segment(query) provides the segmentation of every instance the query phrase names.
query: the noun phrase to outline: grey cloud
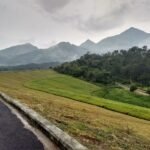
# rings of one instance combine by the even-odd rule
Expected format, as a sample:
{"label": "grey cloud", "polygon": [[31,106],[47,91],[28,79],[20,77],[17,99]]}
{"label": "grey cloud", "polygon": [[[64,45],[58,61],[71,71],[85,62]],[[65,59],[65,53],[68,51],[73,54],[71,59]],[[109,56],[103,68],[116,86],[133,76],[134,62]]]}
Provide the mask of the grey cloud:
{"label": "grey cloud", "polygon": [[51,13],[56,12],[58,10],[62,8],[69,3],[70,0],[38,0],[39,4],[47,11]]}
{"label": "grey cloud", "polygon": [[78,44],[87,38],[93,38],[93,40],[97,41],[104,37],[106,37],[108,32],[110,36],[122,31],[130,26],[134,26],[142,29],[150,33],[150,20],[149,22],[150,14],[149,12],[150,8],[150,0],[12,0],[0,0],[0,16],[1,20],[0,25],[0,48],[25,42],[27,41],[39,46],[52,45],[51,41],[57,41],[55,42],[65,41],[69,41]]}
{"label": "grey cloud", "polygon": [[[70,5],[69,11],[65,10],[62,9],[62,12],[58,13],[56,13],[51,16],[54,20],[55,21],[67,24],[69,24],[80,30],[87,32],[93,31],[97,31],[109,29],[113,28],[116,26],[123,24],[125,18],[129,8],[128,1],[126,2],[118,0],[114,0],[113,3],[118,7],[112,7],[111,9],[111,6],[107,7],[107,10],[104,11],[104,15],[101,15],[101,11],[100,13],[95,12],[98,10],[92,10],[91,14],[87,11],[89,11],[88,9],[90,5],[90,4],[89,0],[84,0],[82,4],[86,4],[81,7],[79,6],[81,5],[77,5],[77,0],[72,0],[72,5]],[[98,0],[93,0],[93,4],[97,5],[96,4],[97,1],[98,3]],[[111,0],[107,0],[107,2],[111,3],[112,2]],[[97,9],[101,9],[102,6],[99,7],[101,8],[95,8]],[[101,0],[99,2],[101,1],[102,3],[105,1]],[[77,9],[78,11],[73,11]]]}
{"label": "grey cloud", "polygon": [[98,31],[111,29],[119,26],[123,24],[124,22],[124,20],[126,16],[126,14],[129,10],[128,6],[126,5],[128,4],[124,4],[120,6],[120,7],[113,10],[100,17],[95,17],[94,15],[90,16],[88,20],[85,21],[85,23],[79,24],[79,28],[84,30],[86,31],[90,30],[91,31]]}
{"label": "grey cloud", "polygon": [[[150,1],[148,0],[125,0],[127,1],[121,0],[97,0],[93,0],[93,4],[97,2],[99,3],[99,6],[95,7],[96,8],[91,11],[91,14],[88,13],[89,9],[90,1],[88,0],[84,0],[85,5],[84,5],[78,9],[82,11],[74,11],[74,7],[78,7],[80,6],[75,4],[76,0],[72,0],[72,4],[75,3],[73,4],[75,5],[70,5],[71,8],[67,11],[62,9],[62,12],[56,14],[52,16],[54,20],[62,23],[66,23],[77,28],[82,31],[89,32],[102,31],[114,29],[114,28],[119,27],[128,22],[133,22],[148,21],[150,16],[149,13],[150,5]],[[106,4],[108,3],[110,5],[107,5],[106,10],[101,9],[106,2]]]}

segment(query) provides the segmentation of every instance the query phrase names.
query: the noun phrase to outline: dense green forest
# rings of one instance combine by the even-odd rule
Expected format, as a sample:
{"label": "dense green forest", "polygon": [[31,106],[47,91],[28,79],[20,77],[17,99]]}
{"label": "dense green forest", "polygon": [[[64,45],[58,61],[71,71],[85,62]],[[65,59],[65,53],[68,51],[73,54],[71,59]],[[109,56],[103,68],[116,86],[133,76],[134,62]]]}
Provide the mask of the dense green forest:
{"label": "dense green forest", "polygon": [[79,59],[74,61],[65,63],[59,66],[54,68],[58,72],[71,75],[75,77],[78,77],[85,80],[93,82],[106,84],[113,83],[117,81],[124,83],[130,83],[135,82],[144,85],[149,86],[150,84],[150,49],[149,49],[145,46],[142,48],[134,47],[128,50],[119,50],[121,51],[115,50],[114,52],[110,53],[102,54],[104,55],[92,54],[88,53],[83,56]]}

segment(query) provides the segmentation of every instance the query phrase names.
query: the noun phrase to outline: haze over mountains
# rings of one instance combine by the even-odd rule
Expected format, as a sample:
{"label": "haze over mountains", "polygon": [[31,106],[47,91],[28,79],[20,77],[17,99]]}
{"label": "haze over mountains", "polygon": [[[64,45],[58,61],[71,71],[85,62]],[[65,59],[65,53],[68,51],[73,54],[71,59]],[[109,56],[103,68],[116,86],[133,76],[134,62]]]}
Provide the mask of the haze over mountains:
{"label": "haze over mountains", "polygon": [[39,49],[36,47],[30,44],[26,44],[13,47],[0,51],[0,65],[3,66],[12,66],[29,64],[34,63],[34,64],[38,64],[52,62],[58,62],[60,63],[66,61],[71,61],[76,59],[83,55],[87,52],[87,49],[71,44],[67,42],[62,42],[60,43],[47,49]]}
{"label": "haze over mountains", "polygon": [[109,37],[104,39],[97,43],[92,42],[94,41],[88,40],[79,46],[74,45],[69,43],[70,42],[62,42],[52,47],[45,49],[40,49],[36,47],[31,44],[27,44],[15,46],[5,49],[0,51],[0,66],[12,66],[29,64],[33,63],[38,64],[50,62],[58,62],[62,63],[62,62],[75,60],[89,51],[91,53],[98,53],[100,54],[113,51],[115,50],[128,49],[134,46],[138,46],[142,47],[142,46],[146,45],[150,48],[150,33],[147,33],[143,31],[132,27],[125,31],[115,36]]}
{"label": "haze over mountains", "polygon": [[89,49],[90,51],[93,50],[93,52],[100,53],[104,53],[109,52],[115,50],[128,49],[134,46],[142,46],[147,45],[149,48],[150,44],[150,33],[147,33],[143,31],[132,27],[125,31],[117,35],[110,37],[108,37],[104,39],[97,43],[91,42],[93,41],[88,40],[82,44],[81,43],[81,47],[83,47]]}

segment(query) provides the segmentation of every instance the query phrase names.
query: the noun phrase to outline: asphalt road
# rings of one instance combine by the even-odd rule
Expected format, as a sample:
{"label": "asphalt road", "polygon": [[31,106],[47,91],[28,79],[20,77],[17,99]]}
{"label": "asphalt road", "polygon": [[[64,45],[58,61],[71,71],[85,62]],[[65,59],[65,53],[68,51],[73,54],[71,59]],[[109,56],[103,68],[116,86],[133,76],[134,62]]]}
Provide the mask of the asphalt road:
{"label": "asphalt road", "polygon": [[44,146],[42,144],[33,133],[29,130],[25,128],[24,127],[23,123],[15,116],[7,106],[0,101],[0,150],[44,150]]}

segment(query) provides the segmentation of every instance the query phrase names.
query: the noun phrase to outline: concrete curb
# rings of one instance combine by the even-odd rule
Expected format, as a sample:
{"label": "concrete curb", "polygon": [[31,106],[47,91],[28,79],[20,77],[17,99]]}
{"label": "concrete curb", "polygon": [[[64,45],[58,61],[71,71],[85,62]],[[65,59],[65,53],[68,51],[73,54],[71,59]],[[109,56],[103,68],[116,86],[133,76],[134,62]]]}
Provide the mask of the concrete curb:
{"label": "concrete curb", "polygon": [[88,150],[87,148],[82,145],[77,141],[64,132],[49,121],[44,118],[40,115],[31,109],[27,107],[28,106],[22,104],[17,100],[10,97],[4,93],[0,92],[0,97],[6,102],[14,107],[18,110],[24,115],[33,123],[34,123],[39,130],[40,130],[52,141],[62,150]]}

